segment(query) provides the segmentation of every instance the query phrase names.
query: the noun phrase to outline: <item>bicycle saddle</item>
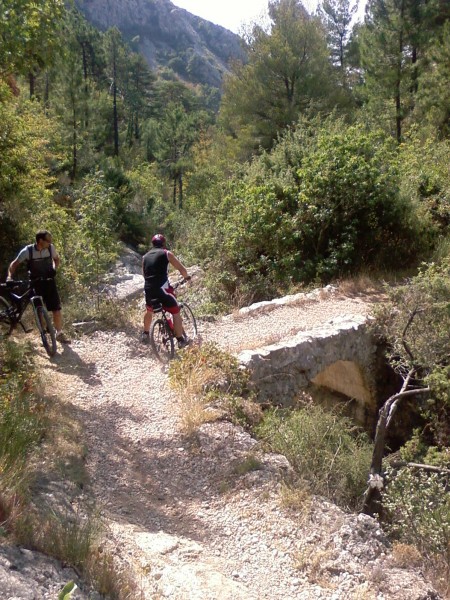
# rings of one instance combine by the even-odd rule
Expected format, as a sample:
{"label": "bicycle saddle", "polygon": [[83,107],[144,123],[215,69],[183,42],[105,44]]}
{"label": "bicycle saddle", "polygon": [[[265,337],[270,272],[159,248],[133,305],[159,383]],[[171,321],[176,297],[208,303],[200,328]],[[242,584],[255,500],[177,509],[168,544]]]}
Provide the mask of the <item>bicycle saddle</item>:
{"label": "bicycle saddle", "polygon": [[158,312],[162,312],[163,308],[161,302],[158,300],[152,300],[151,303],[152,308],[154,313]]}

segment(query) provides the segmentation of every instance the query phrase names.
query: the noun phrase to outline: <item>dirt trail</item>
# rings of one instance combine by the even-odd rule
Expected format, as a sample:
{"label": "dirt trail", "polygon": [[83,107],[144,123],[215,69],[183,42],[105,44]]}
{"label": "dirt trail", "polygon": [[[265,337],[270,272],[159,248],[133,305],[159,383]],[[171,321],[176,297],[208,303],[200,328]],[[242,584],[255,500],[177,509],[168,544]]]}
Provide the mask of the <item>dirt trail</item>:
{"label": "dirt trail", "polygon": [[[282,508],[279,497],[280,475],[289,467],[283,457],[263,455],[254,441],[244,432],[224,422],[202,426],[196,445],[186,440],[180,428],[179,401],[168,385],[166,371],[137,340],[136,332],[97,332],[75,341],[50,361],[42,357],[41,363],[55,393],[72,405],[84,428],[91,491],[109,522],[108,538],[119,564],[134,571],[140,583],[135,598],[170,598],[175,600],[278,599],[349,599],[409,600],[426,597],[427,585],[416,575],[396,569],[388,560],[382,534],[373,521],[363,516],[347,515],[327,502],[318,500],[311,516],[305,517]],[[255,347],[293,330],[308,329],[340,314],[367,314],[370,307],[364,298],[321,298],[294,306],[281,307],[269,313],[228,319],[215,324],[200,324],[202,340],[216,341],[227,350]],[[237,475],[235,466],[250,454],[258,454],[263,466],[261,470]],[[381,568],[386,572],[382,582],[377,581],[371,573]]]}

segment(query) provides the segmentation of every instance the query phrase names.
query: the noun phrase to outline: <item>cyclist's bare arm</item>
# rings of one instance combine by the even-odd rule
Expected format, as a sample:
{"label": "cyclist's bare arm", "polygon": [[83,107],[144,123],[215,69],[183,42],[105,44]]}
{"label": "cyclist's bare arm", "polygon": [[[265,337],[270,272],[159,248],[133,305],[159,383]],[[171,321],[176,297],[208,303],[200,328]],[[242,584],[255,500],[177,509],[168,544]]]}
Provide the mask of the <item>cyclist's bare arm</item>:
{"label": "cyclist's bare arm", "polygon": [[171,265],[178,270],[184,279],[189,279],[189,276],[187,271],[184,265],[175,257],[171,251],[168,251],[167,254],[168,259]]}
{"label": "cyclist's bare arm", "polygon": [[13,276],[19,265],[19,261],[16,259],[10,263],[8,270],[7,279],[12,279]]}

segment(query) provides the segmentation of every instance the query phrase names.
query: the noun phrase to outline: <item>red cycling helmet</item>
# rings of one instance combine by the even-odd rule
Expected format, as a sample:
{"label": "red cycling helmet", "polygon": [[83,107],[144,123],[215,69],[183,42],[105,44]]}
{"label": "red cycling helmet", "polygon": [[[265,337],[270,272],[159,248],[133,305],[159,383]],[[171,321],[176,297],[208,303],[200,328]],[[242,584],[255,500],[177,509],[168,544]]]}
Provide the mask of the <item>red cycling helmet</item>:
{"label": "red cycling helmet", "polygon": [[165,237],[161,234],[157,234],[153,236],[151,241],[153,246],[158,247],[164,247],[166,243],[166,241]]}

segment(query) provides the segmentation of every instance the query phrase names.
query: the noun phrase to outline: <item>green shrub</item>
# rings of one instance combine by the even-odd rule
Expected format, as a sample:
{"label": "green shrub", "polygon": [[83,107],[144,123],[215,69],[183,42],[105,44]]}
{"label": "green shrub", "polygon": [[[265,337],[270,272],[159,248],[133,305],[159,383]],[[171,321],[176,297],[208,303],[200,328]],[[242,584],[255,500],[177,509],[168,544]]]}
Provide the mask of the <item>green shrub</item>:
{"label": "green shrub", "polygon": [[43,436],[46,428],[45,404],[36,392],[37,378],[30,349],[1,339],[0,344],[0,521],[7,521],[21,503],[27,492],[27,460]]}
{"label": "green shrub", "polygon": [[30,350],[7,341],[0,341],[0,463],[3,469],[9,469],[18,463],[23,463],[27,455],[41,438],[44,430],[44,405],[41,398],[35,393],[37,378],[32,359]]}
{"label": "green shrub", "polygon": [[[214,285],[219,301],[221,293],[234,303],[241,298],[245,302],[266,299],[299,283],[322,282],[358,271],[391,268],[394,263],[404,267],[414,265],[421,254],[429,251],[436,237],[437,224],[415,193],[413,199],[405,193],[406,186],[402,184],[402,157],[405,161],[409,155],[400,153],[393,139],[380,131],[370,131],[361,125],[350,126],[339,119],[326,119],[321,121],[300,121],[294,131],[288,132],[273,150],[262,155],[245,168],[236,168],[234,179],[220,190],[214,189],[214,198],[197,207],[196,217],[200,226],[191,228],[191,236],[213,241],[197,250],[217,274]],[[209,224],[204,218],[205,209],[209,217]]]}
{"label": "green shrub", "polygon": [[428,220],[431,226],[430,233],[437,240],[436,234],[448,235],[450,231],[450,173],[448,167],[450,159],[450,141],[430,138],[424,141],[418,133],[413,131],[408,140],[400,148],[401,171],[400,176],[400,190],[402,196],[413,201],[424,218]]}
{"label": "green shrub", "polygon": [[393,538],[405,543],[413,545],[418,548],[422,555],[431,561],[438,556],[445,557],[448,569],[450,565],[450,495],[447,490],[448,482],[443,476],[436,473],[430,473],[405,467],[396,472],[389,467],[387,471],[387,485],[383,495],[383,507],[386,513],[385,518],[386,527]]}
{"label": "green shrub", "polygon": [[300,478],[308,482],[311,493],[324,496],[341,506],[351,508],[358,508],[365,487],[370,466],[372,447],[366,436],[355,431],[355,427],[349,419],[327,411],[320,406],[312,405],[296,411],[288,411],[273,410],[265,414],[263,422],[257,428],[257,433],[273,450],[286,456]]}

